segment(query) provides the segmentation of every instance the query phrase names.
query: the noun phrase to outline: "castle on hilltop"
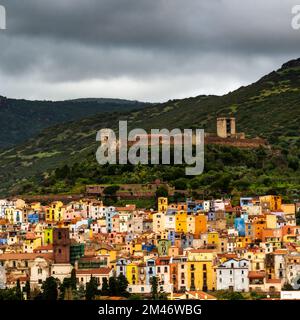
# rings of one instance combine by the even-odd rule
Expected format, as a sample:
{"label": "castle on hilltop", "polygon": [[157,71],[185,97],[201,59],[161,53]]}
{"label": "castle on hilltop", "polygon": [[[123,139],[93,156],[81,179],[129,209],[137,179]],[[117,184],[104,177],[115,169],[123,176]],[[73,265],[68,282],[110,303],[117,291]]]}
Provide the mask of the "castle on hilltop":
{"label": "castle on hilltop", "polygon": [[236,127],[236,119],[233,117],[218,117],[217,120],[217,128],[216,133],[205,133],[205,144],[213,144],[226,145],[233,146],[241,148],[257,148],[261,146],[267,146],[267,141],[263,139],[258,137],[254,138],[246,138],[246,137],[244,132],[237,132]]}
{"label": "castle on hilltop", "polygon": [[[211,133],[205,132],[204,139],[204,144],[215,144],[233,146],[241,148],[257,148],[261,146],[266,146],[268,145],[267,141],[263,139],[258,137],[254,138],[246,138],[245,132],[237,132],[236,127],[236,119],[233,117],[218,117],[217,120],[217,129],[215,133]],[[143,138],[146,144],[152,146],[167,143],[174,145],[178,143],[181,144],[181,138],[177,142],[174,136],[166,139],[162,139],[168,134],[164,133],[155,134],[149,133],[143,134],[136,134],[136,140]],[[110,147],[114,150],[118,151],[122,143],[122,140],[116,138],[113,132],[109,129],[102,129],[102,137],[99,136],[98,141],[101,141],[103,143],[109,143]],[[135,145],[136,141],[124,141],[129,146]],[[196,136],[197,135],[193,134],[192,143],[195,144],[196,142]]]}

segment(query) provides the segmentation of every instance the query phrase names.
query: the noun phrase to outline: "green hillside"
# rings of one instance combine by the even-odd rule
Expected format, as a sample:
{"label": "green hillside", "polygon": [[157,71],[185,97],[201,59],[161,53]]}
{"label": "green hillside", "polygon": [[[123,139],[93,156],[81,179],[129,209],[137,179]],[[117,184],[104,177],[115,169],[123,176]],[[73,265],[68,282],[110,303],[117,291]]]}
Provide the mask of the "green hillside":
{"label": "green hillside", "polygon": [[[300,149],[299,127],[300,115],[300,59],[287,62],[278,70],[272,72],[255,83],[222,96],[201,96],[180,100],[171,100],[165,103],[148,106],[142,110],[98,114],[90,117],[46,129],[35,138],[19,146],[0,152],[0,190],[2,194],[38,192],[42,193],[57,192],[77,192],[87,183],[104,183],[145,182],[157,177],[161,177],[173,184],[179,179],[183,179],[187,188],[202,188],[209,192],[219,193],[234,192],[279,192],[289,195],[295,195],[300,189],[299,167]],[[97,146],[95,139],[97,131],[102,128],[116,128],[119,120],[128,120],[131,127],[148,129],[155,128],[203,128],[208,132],[214,132],[217,116],[235,116],[237,120],[237,131],[245,132],[248,137],[260,136],[267,139],[272,145],[272,150],[240,150],[235,148],[211,146],[207,148],[205,173],[199,177],[183,177],[181,167],[174,174],[173,169],[167,166],[159,167],[146,167],[132,168],[131,166],[103,167],[98,166],[94,156]]]}
{"label": "green hillside", "polygon": [[24,142],[39,133],[45,128],[65,122],[79,119],[102,112],[125,111],[142,108],[148,105],[140,102],[117,99],[80,99],[54,102],[52,101],[35,101],[11,99],[0,96],[0,149],[10,147]]}

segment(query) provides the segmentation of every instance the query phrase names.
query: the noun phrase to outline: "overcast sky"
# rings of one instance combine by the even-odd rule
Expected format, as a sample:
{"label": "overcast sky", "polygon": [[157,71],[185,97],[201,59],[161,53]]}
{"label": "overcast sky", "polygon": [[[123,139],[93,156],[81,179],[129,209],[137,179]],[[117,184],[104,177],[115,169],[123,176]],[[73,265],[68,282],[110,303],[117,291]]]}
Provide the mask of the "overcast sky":
{"label": "overcast sky", "polygon": [[262,76],[279,67],[288,60],[300,57],[300,30],[293,30],[291,26],[293,4],[300,4],[300,0],[50,0],[0,0],[0,4],[5,6],[7,11],[7,30],[0,30],[0,94],[9,97],[33,99],[64,99],[84,97],[105,97],[135,99],[146,101],[164,101],[169,99],[189,97],[201,94],[222,94],[255,81]]}

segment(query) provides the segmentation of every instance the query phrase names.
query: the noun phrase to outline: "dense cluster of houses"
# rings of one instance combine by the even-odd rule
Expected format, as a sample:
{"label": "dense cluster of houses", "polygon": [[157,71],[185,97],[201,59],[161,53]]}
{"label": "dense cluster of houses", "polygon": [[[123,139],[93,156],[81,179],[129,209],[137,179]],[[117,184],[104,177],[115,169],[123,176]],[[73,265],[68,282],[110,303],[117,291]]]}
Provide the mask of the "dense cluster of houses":
{"label": "dense cluster of houses", "polygon": [[159,290],[168,294],[171,299],[200,298],[211,299],[215,290],[228,290],[240,292],[280,292],[286,284],[297,290],[300,285],[300,226],[296,226],[296,214],[300,208],[300,204],[283,204],[280,196],[269,195],[255,198],[240,198],[240,204],[234,207],[228,199],[202,200],[187,199],[180,203],[169,203],[167,198],[158,198],[157,210],[142,210],[133,205],[122,207],[104,206],[102,201],[94,199],[84,199],[66,204],[56,201],[45,206],[40,203],[26,203],[23,199],[0,200],[0,288],[10,288],[16,285],[18,279],[23,287],[29,281],[31,288],[40,288],[47,277],[52,276],[62,281],[66,277],[70,277],[71,271],[75,267],[78,286],[85,286],[92,276],[96,278],[100,289],[105,278],[121,274],[125,275],[129,283],[128,288],[129,293],[147,294],[151,293],[151,277],[157,277]]}

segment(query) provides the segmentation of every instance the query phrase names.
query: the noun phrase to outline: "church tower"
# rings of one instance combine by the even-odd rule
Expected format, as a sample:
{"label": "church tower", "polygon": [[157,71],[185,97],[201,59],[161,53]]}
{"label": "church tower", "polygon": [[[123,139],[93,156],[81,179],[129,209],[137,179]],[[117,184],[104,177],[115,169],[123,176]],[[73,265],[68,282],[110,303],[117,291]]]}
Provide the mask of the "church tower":
{"label": "church tower", "polygon": [[69,229],[67,228],[54,228],[53,231],[53,241],[54,259],[54,263],[63,264],[70,263],[70,244]]}

